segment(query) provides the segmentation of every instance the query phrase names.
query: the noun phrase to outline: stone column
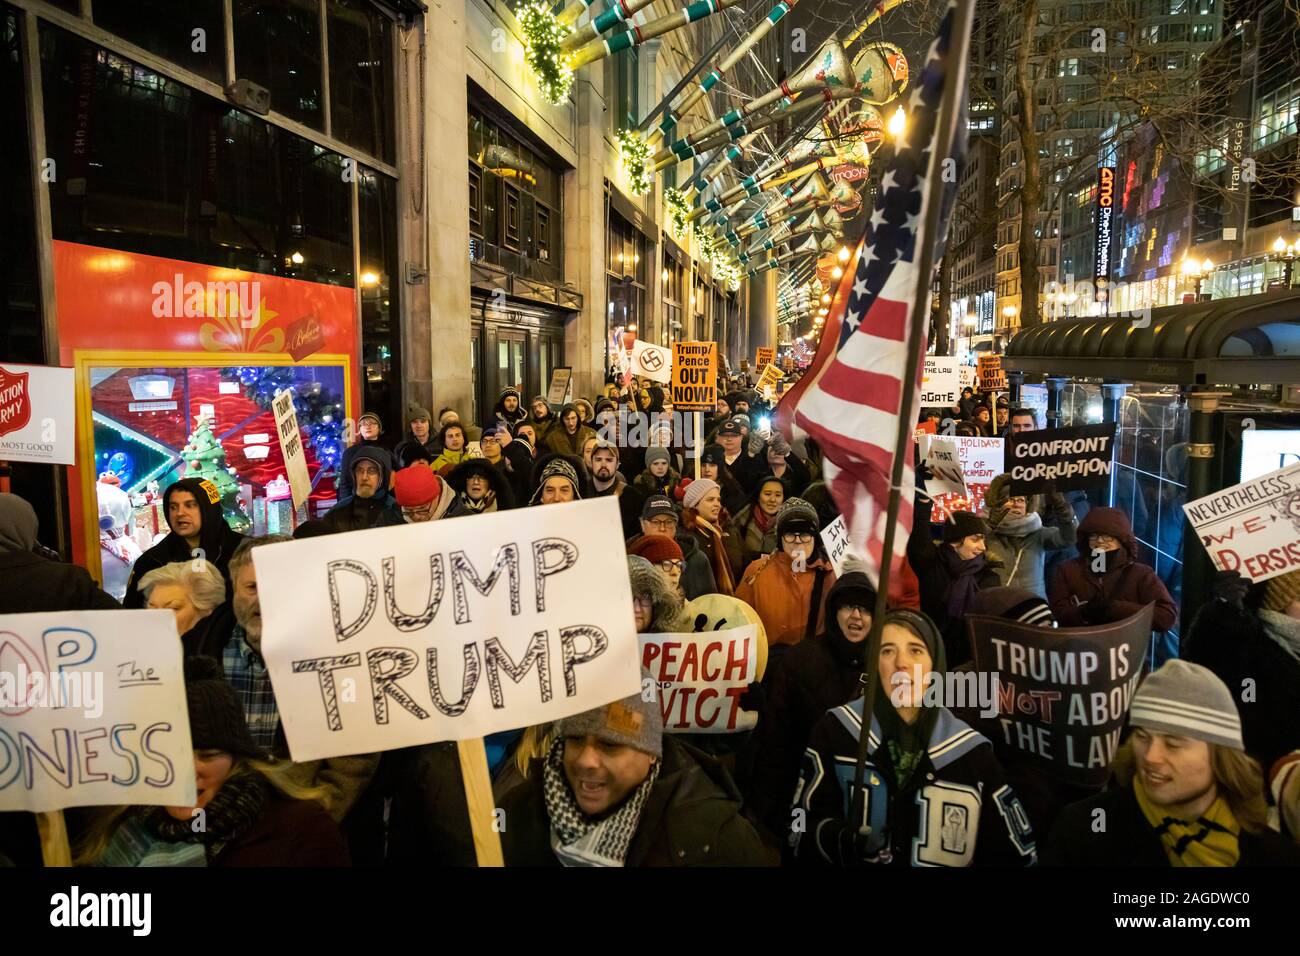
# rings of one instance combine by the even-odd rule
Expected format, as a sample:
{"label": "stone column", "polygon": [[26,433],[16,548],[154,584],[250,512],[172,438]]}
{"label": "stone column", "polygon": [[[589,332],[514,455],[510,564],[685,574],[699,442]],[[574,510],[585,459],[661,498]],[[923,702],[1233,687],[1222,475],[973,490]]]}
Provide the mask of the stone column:
{"label": "stone column", "polygon": [[583,311],[566,323],[565,338],[566,363],[573,368],[573,396],[591,396],[603,386],[607,352],[605,339],[608,310],[605,270],[606,248],[606,220],[604,182],[605,129],[603,73],[599,63],[580,70],[571,93],[575,107],[577,168],[564,176],[564,205],[565,277],[583,296]]}

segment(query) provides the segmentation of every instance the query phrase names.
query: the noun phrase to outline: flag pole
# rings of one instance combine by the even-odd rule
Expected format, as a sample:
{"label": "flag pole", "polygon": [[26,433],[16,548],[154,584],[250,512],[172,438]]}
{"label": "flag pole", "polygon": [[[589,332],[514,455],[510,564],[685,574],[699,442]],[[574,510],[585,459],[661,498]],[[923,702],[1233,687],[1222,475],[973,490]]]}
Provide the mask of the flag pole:
{"label": "flag pole", "polygon": [[925,347],[926,321],[934,260],[934,238],[938,235],[943,206],[939,174],[945,157],[936,146],[955,143],[960,101],[965,92],[972,0],[955,0],[954,21],[949,43],[949,69],[935,122],[934,141],[926,176],[926,188],[930,190],[917,252],[916,287],[908,328],[907,361],[901,389],[897,431],[876,596],[860,681],[863,687],[864,703],[854,781],[851,822],[856,822],[865,836],[871,830],[864,817],[865,799],[864,781],[870,731],[878,685],[880,647],[904,472],[905,456],[910,454],[915,423],[909,414],[915,397],[917,373]]}

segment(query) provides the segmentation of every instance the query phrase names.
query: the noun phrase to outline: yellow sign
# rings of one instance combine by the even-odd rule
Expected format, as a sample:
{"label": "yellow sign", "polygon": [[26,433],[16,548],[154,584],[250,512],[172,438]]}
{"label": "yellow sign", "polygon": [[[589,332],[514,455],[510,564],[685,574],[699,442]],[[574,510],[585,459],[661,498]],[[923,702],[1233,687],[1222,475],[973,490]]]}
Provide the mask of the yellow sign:
{"label": "yellow sign", "polygon": [[772,364],[775,360],[776,351],[774,347],[758,347],[756,350],[756,355],[755,368],[762,368],[767,365]]}
{"label": "yellow sign", "polygon": [[671,399],[674,410],[701,411],[713,411],[717,404],[717,381],[719,366],[716,342],[678,342],[673,344],[673,354],[671,388]]}
{"label": "yellow sign", "polygon": [[980,390],[984,392],[1007,391],[1007,384],[1004,372],[1002,368],[1000,355],[981,355],[978,359],[978,375],[980,383]]}

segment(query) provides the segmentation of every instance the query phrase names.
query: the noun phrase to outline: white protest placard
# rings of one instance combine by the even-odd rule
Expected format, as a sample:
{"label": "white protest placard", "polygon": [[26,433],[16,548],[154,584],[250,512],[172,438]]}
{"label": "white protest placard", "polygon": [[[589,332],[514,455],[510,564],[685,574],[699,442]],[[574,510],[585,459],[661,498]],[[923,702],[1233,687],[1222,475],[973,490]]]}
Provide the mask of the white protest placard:
{"label": "white protest placard", "polygon": [[1004,439],[1000,437],[974,436],[952,436],[951,440],[956,443],[957,455],[967,484],[990,484],[992,479],[1004,471]]}
{"label": "white protest placard", "polygon": [[285,465],[286,477],[289,482],[295,511],[302,508],[311,495],[311,483],[293,401],[293,391],[285,390],[276,395],[273,402],[277,434]]}
{"label": "white protest placard", "polygon": [[1218,570],[1235,570],[1253,582],[1264,581],[1300,567],[1300,463],[1222,490],[1183,505],[1184,512]]}
{"label": "white protest placard", "polygon": [[930,495],[951,494],[967,495],[968,491],[955,441],[952,437],[932,435],[923,435],[920,440],[921,457],[930,472],[925,484],[926,493]]}
{"label": "white protest placard", "polygon": [[632,366],[635,374],[667,385],[671,381],[672,353],[670,349],[637,339],[632,346]]}
{"label": "white protest placard", "polygon": [[947,407],[957,404],[962,388],[959,378],[956,358],[926,355],[919,401],[922,407]]}
{"label": "white protest placard", "polygon": [[0,364],[0,461],[20,461],[50,464],[75,465],[75,441],[74,373],[72,369],[49,366],[6,364]]}
{"label": "white protest placard", "polygon": [[845,522],[843,516],[839,515],[829,524],[820,533],[828,558],[831,562],[837,577],[844,573],[844,564],[848,554],[849,539]]}
{"label": "white protest placard", "polygon": [[172,610],[108,610],[0,615],[0,811],[53,811],[76,806],[127,805],[193,806],[196,800],[196,784],[180,643]]}
{"label": "white protest placard", "polygon": [[617,500],[603,498],[439,521],[367,530],[265,546],[253,551],[263,623],[262,646],[293,761],[381,751],[448,740],[464,740],[559,719],[641,691],[638,648]]}
{"label": "white protest placard", "polygon": [[958,368],[959,383],[961,390],[969,387],[973,388],[975,383],[976,371],[975,366],[962,364]]}
{"label": "white protest placard", "polygon": [[739,699],[750,683],[758,680],[758,650],[757,625],[749,624],[742,627],[699,633],[638,634],[643,665],[656,682],[663,715],[665,733],[734,733],[753,729],[757,722],[757,712],[740,710]]}

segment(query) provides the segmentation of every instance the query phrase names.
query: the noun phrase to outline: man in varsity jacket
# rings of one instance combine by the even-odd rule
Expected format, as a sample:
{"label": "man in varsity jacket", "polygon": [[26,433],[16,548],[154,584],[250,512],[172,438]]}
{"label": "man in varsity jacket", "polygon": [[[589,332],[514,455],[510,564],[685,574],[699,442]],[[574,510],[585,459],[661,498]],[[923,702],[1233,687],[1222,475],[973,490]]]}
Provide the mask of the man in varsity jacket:
{"label": "man in varsity jacket", "polygon": [[1033,865],[1036,861],[1035,845],[1027,814],[1013,791],[1007,786],[989,740],[955,717],[945,706],[923,706],[926,673],[945,673],[944,644],[936,626],[922,613],[896,609],[887,614],[882,631],[879,673],[881,684],[876,693],[865,775],[867,798],[854,818],[854,780],[864,699],[828,710],[814,729],[804,756],[796,794],[790,843],[797,861],[814,865],[855,866],[872,864],[922,866]]}

